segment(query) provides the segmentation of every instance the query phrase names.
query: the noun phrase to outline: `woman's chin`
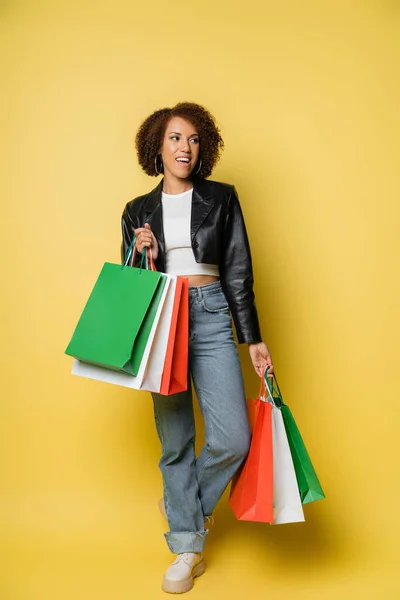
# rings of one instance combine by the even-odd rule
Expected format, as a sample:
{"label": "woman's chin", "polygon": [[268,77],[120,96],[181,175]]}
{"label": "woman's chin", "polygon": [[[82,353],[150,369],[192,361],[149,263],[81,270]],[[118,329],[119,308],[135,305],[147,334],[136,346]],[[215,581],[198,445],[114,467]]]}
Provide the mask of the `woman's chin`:
{"label": "woman's chin", "polygon": [[186,180],[191,178],[193,170],[189,170],[185,171],[174,169],[175,170],[170,170],[169,173],[174,177],[178,179]]}

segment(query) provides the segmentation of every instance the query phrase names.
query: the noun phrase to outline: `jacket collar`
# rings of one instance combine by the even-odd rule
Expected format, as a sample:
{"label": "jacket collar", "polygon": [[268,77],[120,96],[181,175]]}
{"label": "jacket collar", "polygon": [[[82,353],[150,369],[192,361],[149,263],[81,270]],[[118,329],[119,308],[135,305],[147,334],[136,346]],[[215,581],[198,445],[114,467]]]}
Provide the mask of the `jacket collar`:
{"label": "jacket collar", "polygon": [[[214,205],[214,197],[211,191],[211,187],[209,182],[203,178],[193,177],[193,189],[191,215],[191,239],[193,239],[201,225],[213,207]],[[151,225],[154,235],[164,243],[164,238],[162,220],[162,194],[164,177],[159,183],[148,195],[145,206],[145,211],[147,216],[146,221]]]}

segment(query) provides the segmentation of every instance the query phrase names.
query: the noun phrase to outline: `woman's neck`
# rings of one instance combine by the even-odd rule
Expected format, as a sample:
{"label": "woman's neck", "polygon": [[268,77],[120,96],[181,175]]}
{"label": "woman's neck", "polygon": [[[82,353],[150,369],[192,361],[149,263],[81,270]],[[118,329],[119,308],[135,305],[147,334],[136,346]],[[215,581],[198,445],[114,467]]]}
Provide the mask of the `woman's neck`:
{"label": "woman's neck", "polygon": [[169,177],[164,173],[163,189],[162,191],[167,194],[179,194],[192,189],[193,185],[191,178],[180,179],[175,177]]}

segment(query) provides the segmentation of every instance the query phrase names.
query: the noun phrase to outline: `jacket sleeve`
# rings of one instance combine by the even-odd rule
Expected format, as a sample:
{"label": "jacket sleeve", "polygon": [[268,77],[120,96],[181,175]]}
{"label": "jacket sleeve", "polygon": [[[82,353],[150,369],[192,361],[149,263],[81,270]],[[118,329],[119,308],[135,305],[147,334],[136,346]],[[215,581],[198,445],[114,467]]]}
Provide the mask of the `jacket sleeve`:
{"label": "jacket sleeve", "polygon": [[[121,255],[121,264],[123,264],[125,259],[126,254],[129,248],[132,241],[135,230],[137,228],[140,226],[138,217],[132,217],[130,213],[127,205],[124,210],[121,218],[122,232]],[[140,262],[141,254],[139,251],[136,251],[136,258],[134,266],[138,266]]]}
{"label": "jacket sleeve", "polygon": [[244,220],[236,189],[232,185],[232,190],[228,203],[227,211],[223,233],[223,254],[220,269],[221,284],[229,304],[235,325],[239,343],[255,343],[261,341],[261,335],[253,288],[253,275],[251,253]]}

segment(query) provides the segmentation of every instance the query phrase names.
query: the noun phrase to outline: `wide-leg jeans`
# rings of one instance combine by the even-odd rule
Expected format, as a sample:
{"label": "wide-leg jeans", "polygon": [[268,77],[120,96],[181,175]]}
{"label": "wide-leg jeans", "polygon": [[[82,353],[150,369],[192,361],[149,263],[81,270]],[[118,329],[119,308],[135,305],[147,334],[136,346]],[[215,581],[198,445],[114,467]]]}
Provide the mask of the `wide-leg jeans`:
{"label": "wide-leg jeans", "polygon": [[[241,368],[236,344],[234,340],[230,310],[220,282],[218,281],[201,287],[189,287],[189,382],[187,391],[168,396],[153,393],[155,421],[162,448],[162,454],[159,465],[163,478],[164,500],[170,531],[164,535],[172,553],[202,552],[208,531],[204,527],[204,517],[210,515],[233,476],[247,456],[250,442],[250,434]],[[193,381],[205,427],[205,444],[197,458],[195,452],[195,427],[190,376]]]}

